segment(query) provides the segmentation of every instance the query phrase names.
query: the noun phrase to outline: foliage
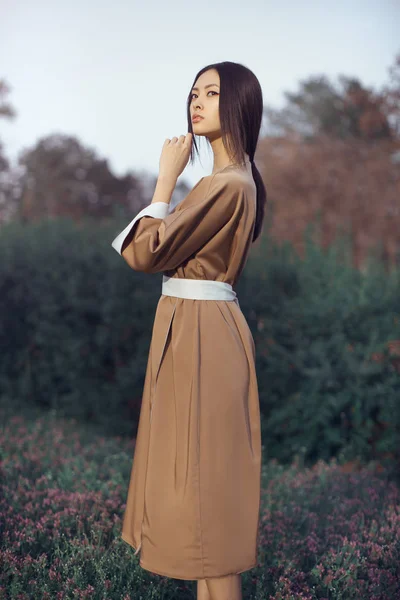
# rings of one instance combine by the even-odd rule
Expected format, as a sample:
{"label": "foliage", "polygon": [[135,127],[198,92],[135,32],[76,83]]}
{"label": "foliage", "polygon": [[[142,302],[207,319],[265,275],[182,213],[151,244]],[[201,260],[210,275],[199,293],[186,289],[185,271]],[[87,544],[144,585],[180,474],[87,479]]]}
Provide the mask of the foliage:
{"label": "foliage", "polygon": [[[120,437],[104,438],[92,427],[83,427],[73,419],[61,420],[51,413],[44,416],[38,410],[19,417],[9,410],[0,414],[0,445],[1,451],[0,474],[0,598],[4,600],[53,599],[155,600],[194,599],[196,582],[164,577],[141,568],[132,548],[120,537],[133,451],[131,442],[124,442]],[[342,600],[399,600],[400,568],[400,491],[385,473],[374,474],[373,465],[364,467],[357,473],[347,474],[336,461],[316,463],[312,469],[306,468],[296,460],[287,469],[273,460],[263,465],[257,567],[242,574],[243,597],[254,600],[308,600],[334,598]]]}
{"label": "foliage", "polygon": [[237,288],[242,310],[247,317],[255,339],[260,400],[263,419],[263,434],[266,456],[288,461],[299,452],[308,462],[340,455],[348,460],[387,459],[398,467],[400,458],[400,304],[398,292],[400,284],[400,269],[388,273],[372,255],[367,269],[363,273],[350,266],[348,245],[345,238],[325,251],[312,241],[312,236],[307,234],[305,258],[295,253],[290,244],[278,246],[266,235],[254,252],[246,276]]}
{"label": "foliage", "polygon": [[357,139],[340,140],[322,136],[310,141],[287,137],[280,138],[272,137],[266,138],[260,142],[257,157],[268,192],[267,212],[270,220],[270,234],[278,242],[290,241],[304,256],[304,234],[310,225],[315,226],[315,240],[324,248],[329,247],[335,240],[338,233],[348,236],[351,241],[351,258],[355,266],[362,268],[370,252],[379,251],[381,260],[390,268],[400,262],[400,141],[382,140],[370,143]]}
{"label": "foliage", "polygon": [[60,413],[102,423],[115,431],[129,432],[139,408],[156,298],[149,293],[149,288],[154,289],[156,282],[131,271],[111,247],[111,241],[115,234],[110,226],[100,228],[93,223],[87,223],[83,228],[75,226],[70,220],[56,219],[25,226],[12,223],[4,227],[0,243],[2,258],[0,280],[0,343],[2,358],[0,365],[0,391],[10,397],[56,410]]}
{"label": "foliage", "polygon": [[380,90],[369,89],[356,77],[339,75],[337,83],[332,81],[325,75],[313,75],[299,82],[297,92],[284,92],[286,104],[278,110],[267,105],[265,112],[268,119],[269,133],[283,135],[298,133],[301,137],[316,138],[326,135],[332,139],[361,139],[371,142],[377,140],[398,138],[399,108],[398,100],[400,91],[400,53],[389,70],[389,82]]}
{"label": "foliage", "polygon": [[[344,240],[327,250],[321,249],[309,236],[306,241],[306,257],[302,259],[289,244],[279,246],[265,234],[253,250],[237,289],[241,308],[248,321],[256,343],[257,370],[266,456],[288,462],[299,452],[309,461],[343,454],[349,460],[388,459],[398,465],[400,442],[400,410],[399,341],[400,337],[399,270],[387,273],[378,260],[371,259],[368,269],[361,273],[350,265],[348,244]],[[0,243],[2,260],[0,274],[0,348],[0,393],[14,403],[33,404],[56,410],[57,414],[99,423],[109,432],[129,435],[137,423],[156,305],[161,293],[161,274],[151,276],[131,270],[111,246],[111,241],[121,225],[97,225],[88,221],[80,228],[64,218],[27,225],[10,224],[4,228]]]}
{"label": "foliage", "polygon": [[19,216],[28,221],[44,217],[69,216],[75,220],[79,220],[85,216],[100,217],[118,216],[118,211],[123,214],[129,206],[129,201],[136,197],[136,207],[140,202],[140,183],[131,173],[120,179],[112,173],[107,160],[100,159],[94,150],[85,148],[75,137],[57,134],[40,138],[34,148],[23,151],[18,162],[24,169],[24,174],[21,180],[22,190],[21,205]]}

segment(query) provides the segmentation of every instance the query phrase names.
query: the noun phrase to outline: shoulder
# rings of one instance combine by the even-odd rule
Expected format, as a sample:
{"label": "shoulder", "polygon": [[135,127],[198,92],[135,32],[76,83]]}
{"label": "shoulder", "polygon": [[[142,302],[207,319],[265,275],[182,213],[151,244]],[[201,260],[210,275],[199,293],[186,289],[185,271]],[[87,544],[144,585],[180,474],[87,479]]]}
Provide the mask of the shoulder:
{"label": "shoulder", "polygon": [[255,185],[253,179],[249,180],[248,174],[234,171],[228,172],[221,172],[202,177],[188,193],[171,212],[180,212],[199,203],[207,205],[212,205],[218,201],[219,204],[232,205],[233,208],[247,200],[249,196],[255,196]]}
{"label": "shoulder", "polygon": [[224,192],[228,196],[241,196],[253,193],[254,189],[254,180],[249,178],[248,174],[244,172],[230,170],[232,171],[227,171],[209,175],[203,178],[204,186],[207,191],[207,195]]}

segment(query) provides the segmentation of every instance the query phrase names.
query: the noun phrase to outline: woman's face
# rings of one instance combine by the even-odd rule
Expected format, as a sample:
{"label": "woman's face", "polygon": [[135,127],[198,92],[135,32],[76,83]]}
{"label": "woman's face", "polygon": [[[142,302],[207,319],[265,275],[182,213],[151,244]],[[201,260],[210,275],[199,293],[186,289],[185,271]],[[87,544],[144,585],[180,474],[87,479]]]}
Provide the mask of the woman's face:
{"label": "woman's face", "polygon": [[[190,115],[192,120],[193,133],[196,135],[202,135],[212,139],[221,135],[221,130],[219,114],[219,106],[220,80],[218,72],[214,69],[202,73],[195,83],[191,91]],[[195,113],[203,116],[200,120],[193,122],[193,116]]]}

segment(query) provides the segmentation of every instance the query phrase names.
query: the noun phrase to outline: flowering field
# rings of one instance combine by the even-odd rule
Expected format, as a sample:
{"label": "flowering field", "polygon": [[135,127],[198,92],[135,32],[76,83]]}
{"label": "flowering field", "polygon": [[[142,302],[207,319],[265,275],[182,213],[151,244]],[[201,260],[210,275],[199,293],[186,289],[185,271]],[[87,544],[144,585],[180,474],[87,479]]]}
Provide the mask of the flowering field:
{"label": "flowering field", "polygon": [[[0,599],[107,599],[111,600],[192,599],[196,597],[196,583],[166,578],[143,570],[132,548],[120,539],[121,522],[134,447],[133,442],[116,437],[106,438],[72,420],[59,419],[51,413],[37,416],[1,417],[0,450]],[[400,600],[400,489],[382,473],[376,474],[371,465],[348,474],[334,460],[329,464],[319,462],[310,470],[295,463],[286,468],[273,461],[263,467],[263,485],[260,530],[259,565],[242,575],[243,598],[258,600],[354,599],[383,600]]]}

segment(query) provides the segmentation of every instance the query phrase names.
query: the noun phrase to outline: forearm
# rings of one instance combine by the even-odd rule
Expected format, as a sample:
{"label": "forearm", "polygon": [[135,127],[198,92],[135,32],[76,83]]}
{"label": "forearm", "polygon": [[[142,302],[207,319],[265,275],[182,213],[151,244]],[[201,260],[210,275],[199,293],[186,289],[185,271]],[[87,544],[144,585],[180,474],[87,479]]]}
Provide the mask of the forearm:
{"label": "forearm", "polygon": [[154,194],[151,203],[160,202],[169,203],[176,185],[177,181],[176,179],[164,176],[159,176],[157,182]]}
{"label": "forearm", "polygon": [[[168,207],[174,190],[176,185],[176,179],[159,175],[153,197],[150,205],[144,207],[125,229],[117,236],[113,242],[113,246],[127,261],[134,269],[132,262],[128,260],[128,248],[133,238],[135,232],[139,224],[135,224],[138,220],[140,221],[142,216],[148,215],[160,222],[168,213]],[[151,204],[156,204],[151,208]]]}

